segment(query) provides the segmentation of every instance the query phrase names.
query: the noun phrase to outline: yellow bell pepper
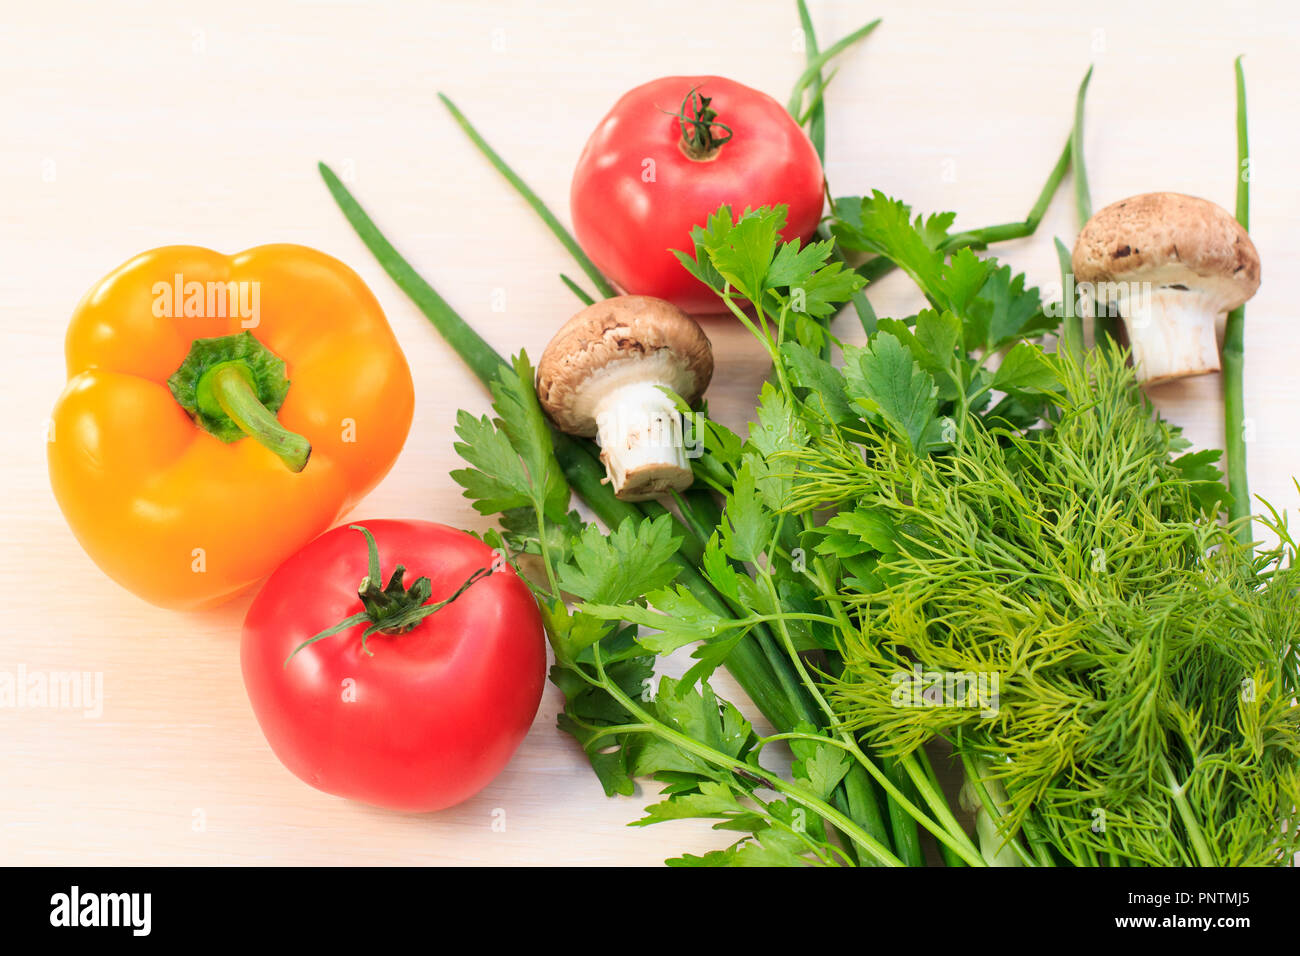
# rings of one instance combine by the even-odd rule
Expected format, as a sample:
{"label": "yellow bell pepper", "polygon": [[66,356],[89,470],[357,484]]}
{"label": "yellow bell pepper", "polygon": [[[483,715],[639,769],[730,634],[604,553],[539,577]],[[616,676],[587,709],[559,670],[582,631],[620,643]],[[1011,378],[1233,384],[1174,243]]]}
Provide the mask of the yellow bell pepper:
{"label": "yellow bell pepper", "polygon": [[173,609],[216,605],[260,580],[353,507],[388,472],[406,439],[414,410],[410,370],[376,299],[356,274],[337,260],[304,246],[268,244],[229,257],[204,248],[179,246],[156,249],[128,261],[93,287],[74,312],[65,344],[69,381],[54,409],[47,453],[53,491],[72,530],[91,558],[112,578],[147,601]]}

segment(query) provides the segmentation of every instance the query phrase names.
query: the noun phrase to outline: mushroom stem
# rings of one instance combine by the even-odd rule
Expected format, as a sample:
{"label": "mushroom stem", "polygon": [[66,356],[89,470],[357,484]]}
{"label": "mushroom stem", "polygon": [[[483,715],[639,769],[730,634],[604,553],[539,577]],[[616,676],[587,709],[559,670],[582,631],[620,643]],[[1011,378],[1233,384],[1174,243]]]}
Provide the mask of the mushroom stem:
{"label": "mushroom stem", "polygon": [[650,499],[673,490],[683,490],[693,483],[693,474],[685,450],[681,416],[672,398],[655,383],[639,382],[611,389],[600,401],[595,410],[598,443],[602,450],[600,456],[618,498],[631,501]]}
{"label": "mushroom stem", "polygon": [[1204,290],[1166,286],[1151,287],[1136,283],[1140,288],[1132,289],[1125,286],[1116,304],[1125,324],[1139,383],[1150,384],[1220,371],[1220,359],[1216,335],[1216,318],[1223,311],[1221,298]]}

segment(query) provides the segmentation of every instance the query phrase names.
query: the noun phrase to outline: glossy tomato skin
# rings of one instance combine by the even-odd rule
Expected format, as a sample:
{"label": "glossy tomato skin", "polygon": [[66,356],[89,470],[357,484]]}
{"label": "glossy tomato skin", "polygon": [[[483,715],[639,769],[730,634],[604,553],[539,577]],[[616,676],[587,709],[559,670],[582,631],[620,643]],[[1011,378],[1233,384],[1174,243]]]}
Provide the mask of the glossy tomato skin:
{"label": "glossy tomato skin", "polygon": [[[319,537],[278,568],[249,608],[243,631],[241,661],[246,688],[260,726],[277,757],[302,780],[329,793],[399,811],[428,812],[451,806],[477,793],[501,772],[529,729],[540,702],[546,671],[545,639],[539,611],[526,585],[509,566],[477,581],[457,599],[403,635],[372,635],[363,654],[360,625],[310,645],[284,664],[295,646],[363,609],[356,591],[369,566],[363,534],[343,525]],[[491,566],[496,553],[472,536],[447,526],[423,521],[361,520],[376,538],[385,583],[398,563],[405,565],[407,586],[423,574],[431,578],[433,602],[450,596],[476,569]]]}
{"label": "glossy tomato skin", "polygon": [[[652,81],[625,94],[595,130],[580,156],[571,186],[571,213],[578,241],[597,267],[626,292],[667,299],[686,311],[702,315],[726,310],[716,295],[687,272],[669,250],[691,251],[690,231],[725,203],[738,215],[748,208],[786,204],[789,208],[784,238],[806,240],[812,237],[823,210],[823,172],[813,144],[782,105],[768,95],[725,78],[713,76],[674,76]],[[680,149],[681,129],[676,114],[692,87],[712,99],[711,107],[735,134],[710,161],[692,160]]]}

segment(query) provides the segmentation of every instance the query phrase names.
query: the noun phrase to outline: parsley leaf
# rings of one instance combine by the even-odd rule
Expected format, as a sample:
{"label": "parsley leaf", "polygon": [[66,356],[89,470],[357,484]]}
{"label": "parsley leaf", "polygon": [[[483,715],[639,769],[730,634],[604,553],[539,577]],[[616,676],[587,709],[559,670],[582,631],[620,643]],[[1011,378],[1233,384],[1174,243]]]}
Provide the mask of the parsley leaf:
{"label": "parsley leaf", "polygon": [[634,518],[627,518],[608,536],[595,525],[588,524],[572,542],[570,562],[558,567],[558,580],[562,589],[594,604],[616,605],[637,600],[644,594],[669,584],[677,575],[679,567],[670,560],[677,552],[682,539],[673,535],[673,519],[666,513],[656,518],[638,521]]}
{"label": "parsley leaf", "polygon": [[731,558],[744,563],[757,563],[768,545],[772,536],[772,519],[765,511],[757,491],[757,486],[751,458],[747,458],[738,472],[726,505],[721,526],[721,539],[724,550]]}
{"label": "parsley leaf", "polygon": [[877,333],[866,347],[846,347],[844,372],[848,394],[865,409],[907,439],[916,454],[926,454],[937,435],[937,387],[932,376],[919,366],[911,354],[894,335],[883,331]]}
{"label": "parsley leaf", "polygon": [[602,604],[592,602],[579,605],[581,611],[594,617],[609,621],[629,621],[644,627],[657,629],[654,633],[642,633],[637,639],[641,646],[656,653],[665,654],[692,643],[707,641],[738,627],[735,620],[705,607],[696,595],[683,585],[672,588],[664,588],[647,594],[646,599],[654,608],[632,605]]}
{"label": "parsley leaf", "polygon": [[[584,749],[607,795],[630,795],[636,790],[633,780],[634,766],[643,743],[641,735],[630,733],[601,733],[604,728],[629,722],[634,718],[607,691],[584,680],[573,670],[557,665],[551,669],[550,678],[565,696],[565,708],[557,719],[557,727],[574,737]],[[606,674],[625,694],[634,700],[642,698],[653,674],[652,659],[644,656],[611,664],[606,667]]]}
{"label": "parsley leaf", "polygon": [[1005,357],[993,377],[992,386],[1003,391],[1019,393],[1050,390],[1062,387],[1059,375],[1051,359],[1038,346],[1023,341],[1016,344]]}
{"label": "parsley leaf", "polygon": [[550,426],[541,410],[534,387],[534,373],[525,353],[519,353],[509,370],[503,368],[492,386],[496,419],[478,418],[463,410],[458,411],[456,433],[462,440],[454,445],[457,454],[472,467],[453,471],[450,476],[465,489],[465,495],[480,513],[491,514],[529,506],[553,521],[566,521],[570,497],[569,486],[555,457]]}
{"label": "parsley leaf", "polygon": [[785,227],[786,211],[784,205],[756,210],[747,209],[738,220],[732,221],[730,210],[724,206],[709,221],[707,229],[696,227],[692,233],[698,248],[703,250],[714,270],[744,297],[752,301],[760,301],[768,284],[768,275],[781,229]]}
{"label": "parsley leaf", "polygon": [[795,384],[802,390],[804,401],[814,407],[820,408],[822,417],[831,423],[840,424],[856,420],[859,416],[853,409],[846,392],[843,375],[829,363],[815,354],[808,348],[798,342],[784,342],[781,347],[781,354],[788,367]]}
{"label": "parsley leaf", "polygon": [[944,258],[939,246],[948,238],[948,229],[956,214],[946,213],[912,219],[910,206],[875,190],[870,197],[851,197],[835,200],[837,218],[832,227],[832,233],[842,248],[853,251],[872,253],[886,257],[908,273],[927,296],[932,298],[942,294],[941,284]]}
{"label": "parsley leaf", "polygon": [[966,345],[968,349],[997,349],[1019,339],[1054,329],[1060,320],[1051,318],[1044,313],[1038,290],[1032,287],[1025,288],[1026,279],[1023,274],[1014,274],[1009,266],[1002,266],[993,271],[974,302],[963,314],[966,318]]}

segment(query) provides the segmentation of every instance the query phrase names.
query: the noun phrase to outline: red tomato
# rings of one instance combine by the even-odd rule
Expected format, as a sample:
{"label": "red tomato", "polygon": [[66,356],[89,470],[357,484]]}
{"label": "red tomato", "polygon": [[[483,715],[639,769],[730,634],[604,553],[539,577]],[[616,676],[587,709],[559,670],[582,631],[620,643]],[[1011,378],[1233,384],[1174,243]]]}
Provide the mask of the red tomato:
{"label": "red tomato", "polygon": [[[321,535],[281,566],[269,579],[250,607],[244,626],[241,651],[243,678],[257,719],[274,753],[297,777],[326,792],[396,810],[423,812],[449,807],[477,793],[503,769],[528,730],[538,708],[545,680],[545,638],[538,608],[526,585],[508,565],[473,582],[459,597],[403,634],[371,634],[362,653],[362,622],[293,653],[307,639],[364,610],[357,588],[368,573],[368,543],[362,533],[344,525]],[[415,606],[449,598],[476,570],[492,567],[496,552],[464,532],[432,522],[377,520],[359,523],[374,535],[384,585],[399,563],[405,565],[407,588],[423,575],[431,580],[431,599],[411,599]]]}
{"label": "red tomato", "polygon": [[[805,241],[813,235],[823,210],[823,173],[814,146],[782,105],[765,94],[728,79],[711,76],[678,76],[656,80],[634,89],[621,98],[593,133],[578,161],[571,188],[571,213],[578,241],[595,265],[626,292],[667,299],[687,312],[708,313],[726,310],[716,295],[687,272],[669,250],[691,251],[690,230],[726,203],[738,217],[747,207],[787,205],[789,209],[784,239]],[[713,129],[719,139],[725,137],[724,123],[733,136],[710,156],[694,159],[683,146],[683,130],[677,115],[692,89],[711,100],[707,107],[716,113]],[[698,98],[684,110],[688,118],[697,116]]]}

